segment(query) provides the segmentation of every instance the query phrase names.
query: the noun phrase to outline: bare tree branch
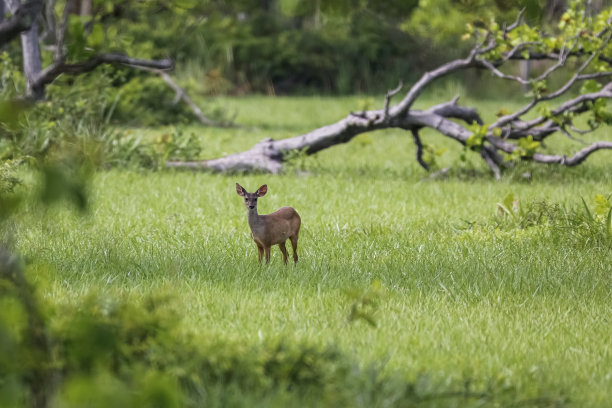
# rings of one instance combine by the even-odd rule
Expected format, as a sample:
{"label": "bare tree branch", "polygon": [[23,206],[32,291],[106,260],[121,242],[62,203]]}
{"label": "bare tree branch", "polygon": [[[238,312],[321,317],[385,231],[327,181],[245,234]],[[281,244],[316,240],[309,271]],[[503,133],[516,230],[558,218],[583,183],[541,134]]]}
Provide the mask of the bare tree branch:
{"label": "bare tree branch", "polygon": [[[578,81],[581,76],[580,74],[588,67],[593,60],[609,42],[612,36],[609,35],[598,50],[590,55],[583,64],[579,67],[574,75],[562,86],[556,91],[545,96],[537,96],[525,106],[517,111],[511,114],[503,116],[500,118],[490,126],[492,128],[501,127],[516,120],[526,113],[533,109],[540,102],[554,99],[564,94]],[[559,60],[565,61],[566,57],[560,55]]]}
{"label": "bare tree branch", "polygon": [[397,87],[394,89],[388,91],[385,97],[384,118],[386,120],[388,120],[389,116],[389,106],[391,98],[398,93],[399,93],[403,86],[403,82],[401,81],[400,81]]}
{"label": "bare tree branch", "polygon": [[458,71],[474,65],[474,62],[477,55],[475,51],[479,47],[475,47],[466,59],[458,59],[443,65],[437,69],[427,72],[412,86],[407,94],[402,101],[390,109],[390,116],[396,117],[407,112],[425,88],[433,81]]}
{"label": "bare tree branch", "polygon": [[38,14],[42,10],[43,0],[29,0],[22,4],[15,0],[16,1],[7,1],[8,7],[12,14],[11,17],[6,20],[0,22],[0,46],[1,46],[9,42],[23,32],[29,30],[32,25],[35,21]]}
{"label": "bare tree branch", "polygon": [[478,61],[481,64],[492,72],[496,76],[502,79],[511,80],[519,83],[523,85],[529,85],[530,81],[524,79],[518,76],[511,75],[505,74],[496,68],[494,64],[486,60],[483,59]]}
{"label": "bare tree branch", "polygon": [[520,10],[519,11],[515,20],[512,24],[507,27],[504,28],[504,34],[506,34],[514,30],[523,23],[522,22],[525,11],[525,8],[524,8]]}
{"label": "bare tree branch", "polygon": [[547,163],[560,164],[569,167],[575,166],[583,162],[588,156],[597,151],[607,149],[612,149],[612,142],[601,141],[593,143],[577,152],[573,156],[569,157],[562,155],[547,155],[539,153],[534,154],[533,160],[540,163]]}
{"label": "bare tree branch", "polygon": [[499,167],[493,158],[490,150],[486,148],[482,148],[480,152],[481,156],[485,161],[493,173],[497,181],[501,179],[501,171]]}
{"label": "bare tree branch", "polygon": [[418,163],[426,170],[428,171],[429,170],[429,166],[427,162],[423,159],[423,145],[421,140],[417,129],[412,129],[411,131],[416,148],[416,155]]}
{"label": "bare tree branch", "polygon": [[35,81],[33,86],[38,88],[43,87],[51,83],[62,74],[76,75],[92,71],[101,64],[118,64],[163,70],[167,70],[173,68],[173,63],[170,59],[158,60],[148,60],[132,58],[122,54],[114,53],[96,55],[85,61],[74,63],[67,63],[63,61],[56,61],[42,71]]}
{"label": "bare tree branch", "polygon": [[[551,112],[551,116],[558,116],[567,111],[571,111],[571,109],[590,101],[594,101],[601,98],[612,98],[612,82],[611,82],[599,91],[594,93],[584,94],[578,96],[563,103]],[[532,120],[524,122],[521,124],[515,124],[516,127],[521,130],[527,130],[544,123],[548,118],[540,116]],[[491,125],[491,128],[498,127],[497,122]]]}

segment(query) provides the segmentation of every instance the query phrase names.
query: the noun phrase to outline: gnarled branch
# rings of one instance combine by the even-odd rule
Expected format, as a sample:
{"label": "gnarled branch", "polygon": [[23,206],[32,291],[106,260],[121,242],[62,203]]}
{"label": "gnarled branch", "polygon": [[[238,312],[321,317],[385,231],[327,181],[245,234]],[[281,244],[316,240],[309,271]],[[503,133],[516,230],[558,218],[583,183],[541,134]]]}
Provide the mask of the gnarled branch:
{"label": "gnarled branch", "polygon": [[167,70],[173,68],[173,61],[168,59],[158,60],[148,60],[129,57],[123,54],[115,53],[108,53],[93,56],[87,60],[75,63],[67,63],[62,60],[55,62],[43,70],[33,83],[33,87],[43,87],[51,83],[62,74],[76,75],[92,71],[100,65],[105,64],[120,64],[128,66],[136,66],[161,70]]}

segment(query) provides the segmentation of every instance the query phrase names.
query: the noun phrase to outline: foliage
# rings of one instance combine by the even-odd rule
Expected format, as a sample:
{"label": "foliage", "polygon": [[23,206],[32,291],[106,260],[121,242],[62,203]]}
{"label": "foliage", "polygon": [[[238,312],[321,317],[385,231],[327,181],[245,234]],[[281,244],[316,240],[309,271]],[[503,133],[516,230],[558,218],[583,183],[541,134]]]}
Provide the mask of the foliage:
{"label": "foliage", "polygon": [[161,169],[167,160],[186,160],[196,158],[199,156],[202,149],[198,140],[193,132],[185,133],[180,127],[156,137],[151,142],[137,131],[128,130],[116,133],[112,141],[112,150],[109,155],[108,160],[108,164],[113,165],[132,165],[138,167]]}
{"label": "foliage", "polygon": [[[116,72],[102,72],[70,79],[70,87],[59,81],[48,88],[46,102],[28,106],[11,99],[20,87],[18,73],[5,57],[5,68],[3,86],[0,92],[6,100],[0,104],[0,159],[8,161],[3,165],[2,180],[8,190],[18,182],[9,170],[24,162],[42,165],[47,161],[51,163],[70,163],[69,167],[93,169],[115,166],[135,166],[149,168],[161,168],[167,159],[185,159],[197,157],[201,150],[195,135],[176,128],[153,140],[145,139],[129,131],[122,131],[113,126],[114,119],[135,124],[169,122],[184,120],[188,117],[183,109],[176,106],[170,109],[163,108],[164,101],[170,101],[172,95],[167,87],[160,83],[162,79],[135,77],[125,86],[117,90],[112,87],[112,77],[117,77]],[[128,117],[137,118],[131,121]]]}
{"label": "foliage", "polygon": [[74,407],[85,406],[104,407],[110,404],[120,406],[193,407],[211,404],[245,406],[281,397],[274,405],[297,404],[304,406],[336,406],[342,404],[369,406],[383,402],[391,406],[404,406],[431,401],[446,403],[495,400],[497,396],[484,393],[461,392],[454,396],[432,394],[426,379],[417,385],[409,383],[394,375],[384,375],[375,367],[361,369],[336,348],[325,348],[279,340],[253,347],[240,342],[226,342],[183,334],[179,328],[180,319],[170,297],[153,293],[139,303],[119,301],[101,293],[92,293],[78,305],[45,305],[35,294],[16,261],[3,258],[0,270],[0,341],[6,351],[0,359],[0,400],[4,406],[53,406]]}
{"label": "foliage", "polygon": [[114,122],[129,125],[141,125],[148,126],[172,124],[182,124],[194,121],[194,115],[182,102],[175,99],[175,94],[172,89],[165,84],[162,79],[154,76],[136,75],[123,84],[115,93],[116,106],[112,117]]}
{"label": "foliage", "polygon": [[549,203],[545,201],[539,201],[523,203],[513,193],[509,193],[502,201],[497,204],[498,212],[496,217],[488,222],[482,224],[472,223],[468,224],[470,229],[477,228],[484,229],[491,228],[500,230],[517,229],[525,230],[531,228],[539,229],[554,235],[573,245],[583,246],[598,245],[605,247],[612,244],[612,226],[611,221],[612,207],[608,198],[601,194],[597,194],[592,198],[595,205],[593,211],[582,197],[580,202],[567,207],[556,203]]}

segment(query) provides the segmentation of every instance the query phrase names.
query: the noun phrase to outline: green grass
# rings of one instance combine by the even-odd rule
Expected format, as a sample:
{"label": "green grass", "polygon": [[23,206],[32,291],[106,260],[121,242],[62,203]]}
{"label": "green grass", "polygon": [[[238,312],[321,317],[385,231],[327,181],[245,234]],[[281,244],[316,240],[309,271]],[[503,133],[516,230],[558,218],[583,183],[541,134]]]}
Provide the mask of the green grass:
{"label": "green grass", "polygon": [[[94,290],[136,302],[157,290],[174,295],[185,332],[254,345],[273,339],[337,347],[362,366],[377,365],[387,374],[418,382],[427,377],[433,388],[445,391],[462,390],[467,381],[475,391],[492,388],[496,393],[512,393],[520,401],[551,397],[577,407],[605,407],[612,398],[612,243],[594,234],[544,225],[522,229],[497,216],[497,204],[511,191],[524,204],[543,201],[570,209],[581,207],[581,196],[593,207],[593,195],[612,193],[611,152],[603,152],[590,158],[584,165],[572,169],[524,164],[508,171],[500,183],[493,180],[477,156],[462,163],[456,145],[431,132],[424,133],[424,141],[449,150],[437,159],[440,167],[453,167],[448,179],[432,179],[417,165],[410,135],[392,130],[366,135],[290,165],[286,174],[229,176],[187,172],[118,170],[95,173],[90,186],[91,210],[83,217],[61,207],[41,212],[31,208],[18,221],[17,247],[27,261],[27,273],[41,288],[44,299],[55,304],[76,304]],[[221,100],[246,127],[239,129],[187,129],[199,135],[206,157],[243,150],[265,137],[289,137],[335,121],[359,107],[359,98],[248,98]],[[279,249],[273,248],[271,266],[258,266],[255,246],[250,238],[244,207],[233,186],[238,181],[250,191],[267,182],[269,195],[259,200],[260,213],[271,212],[286,204],[298,209],[303,223],[299,244],[300,261],[297,267],[283,267]],[[381,282],[377,305],[365,310],[377,325],[347,318],[358,297]],[[495,102],[480,101],[484,117],[491,120],[498,106]],[[555,135],[564,148],[579,149],[580,145]],[[168,129],[132,130],[154,135]],[[519,175],[527,170],[534,175],[530,183]],[[590,139],[608,137],[605,129]]]}

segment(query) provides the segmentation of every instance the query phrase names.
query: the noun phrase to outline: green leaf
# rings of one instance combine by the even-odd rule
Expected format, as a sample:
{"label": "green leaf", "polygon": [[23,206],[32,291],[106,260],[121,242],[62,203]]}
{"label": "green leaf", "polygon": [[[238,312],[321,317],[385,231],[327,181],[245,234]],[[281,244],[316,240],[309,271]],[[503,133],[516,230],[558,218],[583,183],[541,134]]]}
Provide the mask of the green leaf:
{"label": "green leaf", "polygon": [[539,110],[540,114],[545,118],[549,118],[552,116],[552,112],[550,108],[550,107],[544,105],[539,108]]}
{"label": "green leaf", "polygon": [[596,205],[594,211],[598,216],[602,216],[603,217],[609,210],[612,207],[610,201],[605,197],[601,194],[597,194],[595,197],[595,201]]}
{"label": "green leaf", "polygon": [[580,93],[583,94],[594,93],[600,91],[602,87],[602,85],[598,82],[594,80],[587,80],[583,85],[580,90]]}
{"label": "green leaf", "polygon": [[501,202],[497,204],[499,212],[502,214],[510,215],[511,217],[516,218],[517,216],[517,212],[515,209],[518,201],[511,191]]}
{"label": "green leaf", "polygon": [[91,33],[88,38],[88,45],[92,48],[99,50],[105,42],[104,33],[104,29],[100,23],[96,23],[93,27]]}

